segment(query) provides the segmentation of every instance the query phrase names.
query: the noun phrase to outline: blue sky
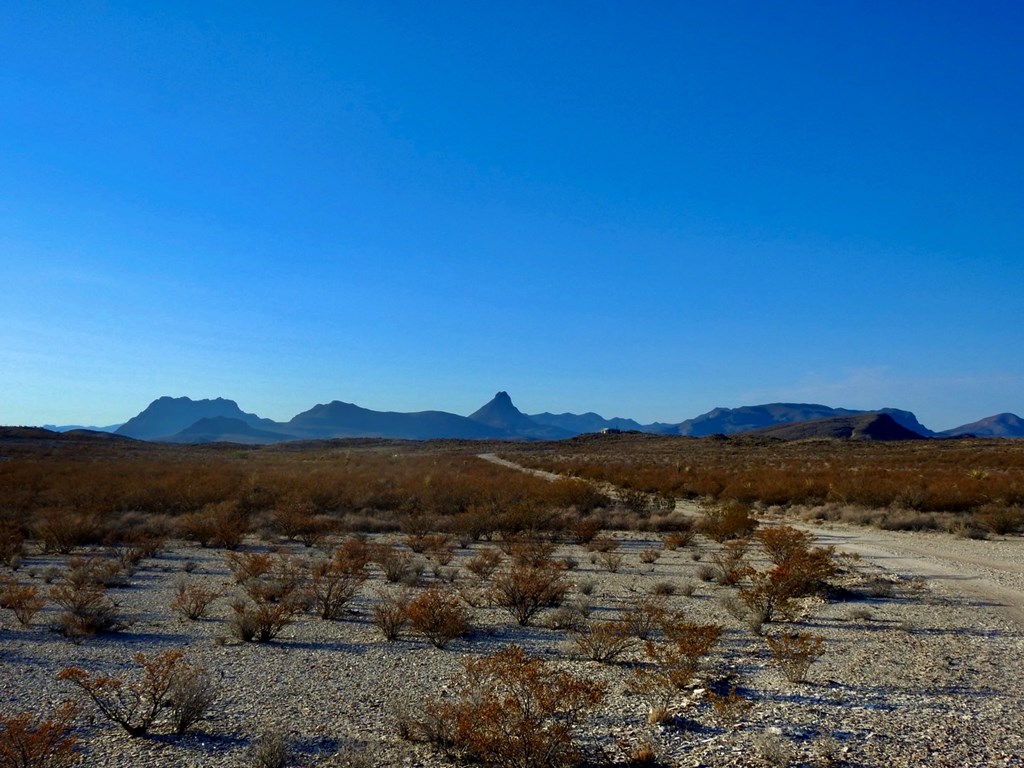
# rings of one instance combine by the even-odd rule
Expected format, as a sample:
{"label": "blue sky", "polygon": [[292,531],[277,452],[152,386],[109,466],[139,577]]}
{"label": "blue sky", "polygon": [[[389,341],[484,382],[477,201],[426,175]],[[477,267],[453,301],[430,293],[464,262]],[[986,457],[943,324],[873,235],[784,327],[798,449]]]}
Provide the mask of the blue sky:
{"label": "blue sky", "polygon": [[160,396],[231,397],[245,410],[282,421],[317,403],[338,399],[381,410],[471,412],[503,388],[524,412],[568,411],[676,422],[713,408],[785,400],[858,408],[905,407],[937,430],[1003,411],[1024,412],[1024,6],[1016,2],[308,3],[11,2],[0,9],[0,424],[118,423]]}

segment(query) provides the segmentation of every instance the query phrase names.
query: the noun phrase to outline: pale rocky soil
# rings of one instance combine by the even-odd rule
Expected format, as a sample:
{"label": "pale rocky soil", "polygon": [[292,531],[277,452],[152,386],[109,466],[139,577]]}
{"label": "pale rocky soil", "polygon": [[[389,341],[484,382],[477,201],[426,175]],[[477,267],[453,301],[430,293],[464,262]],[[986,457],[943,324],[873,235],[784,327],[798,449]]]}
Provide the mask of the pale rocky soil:
{"label": "pale rocky soil", "polygon": [[[302,765],[341,766],[354,755],[363,755],[367,765],[442,766],[449,763],[426,747],[401,740],[397,725],[415,714],[426,697],[457,694],[450,681],[467,657],[497,651],[512,642],[583,675],[607,681],[610,693],[581,734],[591,754],[609,762],[622,761],[636,744],[651,742],[664,765],[977,766],[1024,765],[1024,687],[1020,675],[1024,638],[1019,620],[1024,540],[970,541],[939,534],[896,534],[840,527],[815,528],[822,541],[861,555],[860,561],[844,560],[844,600],[810,601],[796,624],[767,624],[768,634],[794,628],[823,635],[826,650],[803,684],[788,683],[768,656],[765,642],[723,608],[719,598],[734,591],[697,578],[718,545],[699,537],[685,549],[664,552],[654,564],[640,563],[639,552],[660,543],[653,534],[616,534],[626,559],[618,573],[611,573],[580,547],[564,546],[556,554],[580,562],[568,575],[573,583],[593,586],[594,617],[608,617],[647,594],[658,581],[697,585],[693,596],[673,595],[668,603],[697,622],[721,622],[728,630],[703,671],[707,683],[736,686],[753,704],[736,725],[719,721],[699,690],[679,700],[681,718],[671,726],[648,726],[646,701],[629,691],[633,662],[643,659],[639,645],[623,664],[605,665],[574,658],[567,633],[538,627],[521,628],[499,608],[474,610],[475,635],[439,651],[417,637],[387,644],[369,620],[369,605],[384,580],[376,568],[344,621],[326,622],[305,614],[271,644],[245,644],[226,637],[230,597],[220,598],[207,621],[185,622],[169,610],[175,583],[190,560],[199,565],[190,578],[234,590],[222,551],[198,549],[173,541],[159,557],[144,562],[127,587],[112,592],[134,624],[127,630],[74,645],[51,630],[57,609],[49,605],[29,627],[19,627],[10,611],[0,611],[0,712],[45,711],[77,692],[55,676],[68,664],[121,675],[134,671],[131,653],[186,647],[189,659],[208,668],[216,676],[219,694],[210,715],[189,735],[132,739],[98,717],[87,702],[81,732],[88,766],[249,766],[248,744],[265,729],[285,730],[297,743]],[[16,577],[41,586],[47,567],[62,567],[61,558],[29,554]],[[311,551],[292,544],[294,552],[310,557]],[[472,555],[459,549],[454,565]]]}

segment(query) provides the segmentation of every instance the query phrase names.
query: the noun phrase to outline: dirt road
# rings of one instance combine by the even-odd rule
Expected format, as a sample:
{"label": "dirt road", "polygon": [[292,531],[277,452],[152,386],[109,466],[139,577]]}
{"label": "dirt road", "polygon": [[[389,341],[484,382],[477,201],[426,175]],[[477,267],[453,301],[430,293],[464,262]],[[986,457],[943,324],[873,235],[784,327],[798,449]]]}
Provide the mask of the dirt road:
{"label": "dirt road", "polygon": [[[966,539],[943,533],[896,532],[832,523],[810,525],[785,521],[812,533],[821,545],[834,545],[837,550],[858,555],[864,560],[903,577],[921,577],[935,590],[965,598],[975,605],[995,608],[1020,627],[1024,629],[1024,537],[1002,537],[986,540]],[[560,479],[558,474],[526,468],[492,454],[481,454],[480,458],[550,480]],[[696,506],[687,503],[682,511],[695,512]]]}
{"label": "dirt road", "polygon": [[997,607],[1018,625],[1024,628],[1024,539],[1004,537],[988,540],[961,539],[949,534],[926,532],[892,532],[863,527],[827,524],[813,527],[801,526],[813,533],[821,544],[836,546],[837,550],[854,553],[888,571],[904,576],[924,578],[931,587],[950,594],[963,596],[981,606]]}

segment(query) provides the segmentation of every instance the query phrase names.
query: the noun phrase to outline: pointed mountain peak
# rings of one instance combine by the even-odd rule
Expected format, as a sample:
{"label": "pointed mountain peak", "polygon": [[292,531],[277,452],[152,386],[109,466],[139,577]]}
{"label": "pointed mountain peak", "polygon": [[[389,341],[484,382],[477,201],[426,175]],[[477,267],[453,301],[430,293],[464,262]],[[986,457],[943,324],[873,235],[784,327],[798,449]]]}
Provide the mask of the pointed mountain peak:
{"label": "pointed mountain peak", "polygon": [[499,391],[491,400],[469,416],[470,419],[496,427],[506,429],[512,426],[515,422],[519,422],[527,417],[516,408],[507,392]]}
{"label": "pointed mountain peak", "polygon": [[499,391],[494,398],[468,417],[471,420],[512,435],[534,439],[561,439],[572,435],[572,433],[560,428],[537,423],[516,408],[507,392]]}

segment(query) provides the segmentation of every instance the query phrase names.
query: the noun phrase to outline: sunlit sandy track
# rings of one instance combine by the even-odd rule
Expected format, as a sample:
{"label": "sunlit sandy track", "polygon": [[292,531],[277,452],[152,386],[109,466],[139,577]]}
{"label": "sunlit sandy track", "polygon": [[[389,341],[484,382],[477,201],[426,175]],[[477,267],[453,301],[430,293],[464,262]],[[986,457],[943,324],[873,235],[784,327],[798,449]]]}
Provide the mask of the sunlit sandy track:
{"label": "sunlit sandy track", "polygon": [[552,481],[563,479],[562,475],[542,470],[525,467],[516,463],[499,457],[493,453],[481,453],[477,457],[498,465],[527,473],[542,478]]}
{"label": "sunlit sandy track", "polygon": [[[963,597],[978,605],[995,608],[1020,627],[1024,629],[1024,537],[984,540],[962,539],[946,533],[893,532],[864,527],[855,527],[830,523],[814,525],[785,521],[813,534],[821,545],[834,545],[838,551],[856,554],[865,561],[904,577],[921,577],[934,588],[949,594]],[[558,474],[524,467],[492,454],[481,454],[480,458],[550,480],[560,479]],[[697,511],[697,506],[689,502],[677,503],[677,510],[692,513]]]}
{"label": "sunlit sandy track", "polygon": [[837,550],[852,553],[891,572],[924,578],[932,587],[977,601],[981,605],[997,607],[1017,624],[1024,628],[1024,539],[1008,538],[989,540],[961,539],[946,533],[926,533],[888,532],[869,528],[829,525],[822,527],[801,526],[813,533],[821,544],[836,546]]}

